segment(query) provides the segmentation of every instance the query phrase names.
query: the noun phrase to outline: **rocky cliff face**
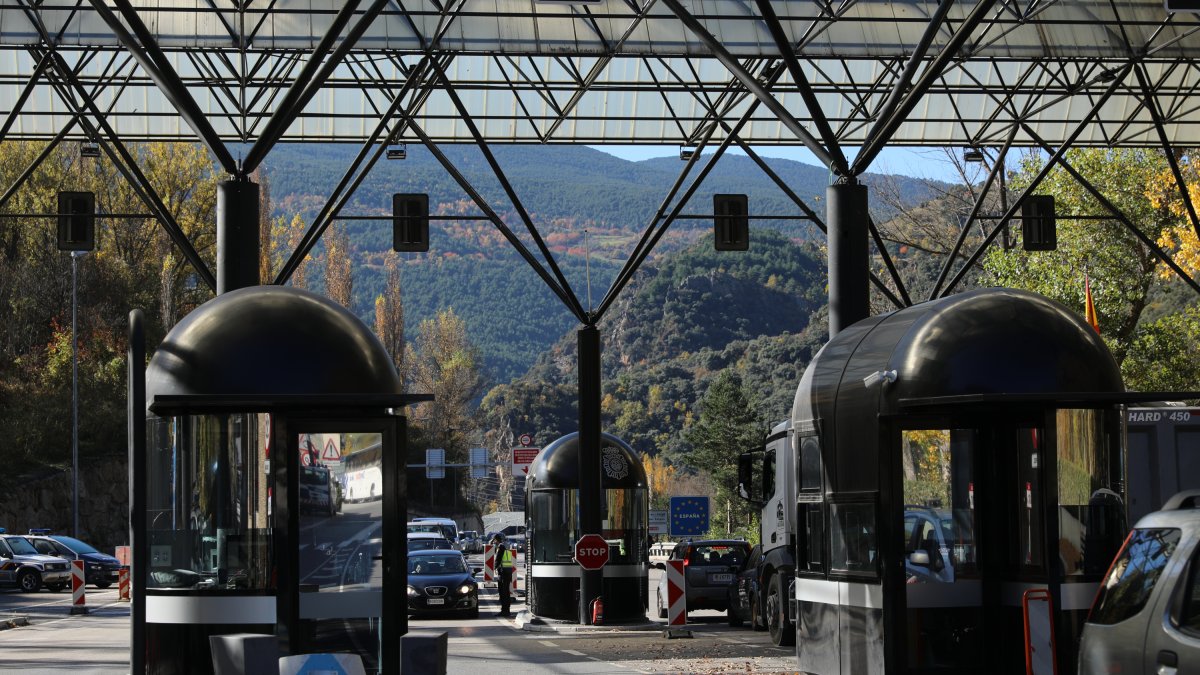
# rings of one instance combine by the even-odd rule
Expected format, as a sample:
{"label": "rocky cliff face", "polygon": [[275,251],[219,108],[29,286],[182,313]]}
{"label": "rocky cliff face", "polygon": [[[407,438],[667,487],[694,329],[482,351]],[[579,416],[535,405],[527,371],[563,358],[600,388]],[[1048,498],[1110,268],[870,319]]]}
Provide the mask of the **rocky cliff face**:
{"label": "rocky cliff face", "polygon": [[[79,487],[79,538],[110,555],[116,546],[128,544],[128,475],[126,458],[122,456],[81,464]],[[9,485],[0,501],[0,525],[11,534],[24,534],[31,528],[49,528],[59,534],[72,534],[72,482],[70,470]]]}

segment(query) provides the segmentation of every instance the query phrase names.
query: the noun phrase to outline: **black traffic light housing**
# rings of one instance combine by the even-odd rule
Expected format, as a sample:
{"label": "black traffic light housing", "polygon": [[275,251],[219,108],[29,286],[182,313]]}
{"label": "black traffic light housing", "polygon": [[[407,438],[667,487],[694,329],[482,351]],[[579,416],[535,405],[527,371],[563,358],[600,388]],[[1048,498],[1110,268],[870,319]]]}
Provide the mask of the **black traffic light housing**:
{"label": "black traffic light housing", "polygon": [[746,194],[714,194],[713,198],[714,208],[714,242],[716,251],[748,251],[749,243],[748,212],[748,199]]}
{"label": "black traffic light housing", "polygon": [[63,192],[58,193],[57,247],[61,251],[92,251],[95,246],[95,197],[93,192]]}
{"label": "black traffic light housing", "polygon": [[413,194],[395,193],[393,197],[393,250],[397,252],[427,252],[429,248],[429,210],[427,194]]}
{"label": "black traffic light housing", "polygon": [[1054,196],[1050,195],[1031,195],[1026,198],[1022,205],[1022,238],[1024,251],[1056,251],[1057,245]]}

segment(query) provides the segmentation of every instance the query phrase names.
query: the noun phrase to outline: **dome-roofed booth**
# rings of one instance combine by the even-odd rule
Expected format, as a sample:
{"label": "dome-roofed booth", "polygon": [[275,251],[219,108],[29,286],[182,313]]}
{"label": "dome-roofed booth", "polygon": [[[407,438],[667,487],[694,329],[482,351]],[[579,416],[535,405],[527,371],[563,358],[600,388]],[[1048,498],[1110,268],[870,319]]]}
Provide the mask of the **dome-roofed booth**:
{"label": "dome-roofed booth", "polygon": [[829,675],[841,673],[1023,672],[1028,644],[1047,673],[1057,648],[1057,672],[1073,672],[1074,645],[1098,584],[1126,534],[1120,496],[1124,490],[1121,403],[1128,400],[1118,366],[1099,335],[1072,310],[1045,297],[1013,289],[980,289],[863,320],[838,333],[810,362],[795,396],[788,442],[797,457],[797,562],[793,605],[800,671]]}
{"label": "dome-roofed booth", "polygon": [[[573,560],[575,543],[581,535],[579,509],[578,432],[557,439],[542,450],[530,468],[526,481],[526,494],[528,590],[527,601],[534,616],[574,622],[578,620],[581,567]],[[646,476],[639,456],[630,446],[615,436],[605,433],[601,436],[603,536],[609,544],[609,560],[603,569],[604,619],[606,623],[644,621],[648,605],[648,498]]]}
{"label": "dome-roofed booth", "polygon": [[[384,347],[354,315],[322,296],[286,286],[259,286],[224,293],[191,312],[164,338],[146,370],[147,437],[143,472],[146,538],[144,627],[148,673],[198,673],[211,669],[209,635],[241,633],[275,634],[282,654],[348,651],[360,654],[370,672],[397,672],[399,637],[406,631],[405,598],[404,536],[403,449],[405,426],[401,408],[419,398],[401,395],[401,381]],[[342,501],[351,486],[367,496],[359,503]]]}

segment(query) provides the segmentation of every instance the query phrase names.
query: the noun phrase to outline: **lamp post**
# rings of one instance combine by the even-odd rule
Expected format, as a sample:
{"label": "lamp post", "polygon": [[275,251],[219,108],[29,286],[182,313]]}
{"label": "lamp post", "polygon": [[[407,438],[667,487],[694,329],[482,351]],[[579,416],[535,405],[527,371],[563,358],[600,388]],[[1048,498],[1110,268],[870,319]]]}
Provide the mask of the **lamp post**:
{"label": "lamp post", "polygon": [[72,536],[78,538],[80,534],[79,525],[78,491],[79,477],[78,454],[78,373],[77,340],[77,260],[86,251],[71,251],[72,281],[71,343],[72,347],[72,516],[73,520],[72,531]]}

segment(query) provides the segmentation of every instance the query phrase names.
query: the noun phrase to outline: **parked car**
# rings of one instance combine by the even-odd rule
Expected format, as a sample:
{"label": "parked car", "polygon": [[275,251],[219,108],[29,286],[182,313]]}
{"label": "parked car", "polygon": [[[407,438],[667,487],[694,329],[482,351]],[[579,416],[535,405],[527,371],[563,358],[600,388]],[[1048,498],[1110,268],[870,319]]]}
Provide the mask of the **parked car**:
{"label": "parked car", "polygon": [[757,544],[752,547],[741,568],[735,574],[734,581],[728,588],[728,624],[734,627],[740,626],[748,620],[754,630],[764,630],[767,626],[765,613],[763,609],[760,566],[763,557],[761,544]]}
{"label": "parked car", "polygon": [[335,486],[336,482],[328,468],[324,466],[312,465],[314,466],[303,466],[299,482],[299,505],[302,513],[311,513],[333,517],[338,509]]}
{"label": "parked car", "polygon": [[60,557],[69,561],[82,559],[85,563],[85,583],[94,585],[98,588],[103,589],[117,583],[121,566],[120,561],[113,556],[105,554],[81,540],[68,536],[51,534],[46,529],[34,529],[25,537],[38,552],[47,555]]}
{"label": "parked car", "polygon": [[[687,610],[704,609],[723,611],[728,609],[728,589],[750,552],[750,545],[745,540],[701,540],[683,542],[676,545],[670,556],[669,560],[682,560],[684,565]],[[667,574],[662,574],[656,594],[656,599],[659,618],[667,618]]]}
{"label": "parked car", "polygon": [[665,569],[665,562],[669,557],[676,544],[675,542],[658,542],[651,545],[649,552],[649,563],[652,568],[656,568]]}
{"label": "parked car", "polygon": [[447,550],[454,551],[454,545],[439,533],[427,532],[409,532],[407,538],[407,548],[409,552],[434,549],[439,550]]}
{"label": "parked car", "polygon": [[28,540],[20,536],[4,534],[4,529],[0,527],[0,585],[15,586],[24,592],[36,592],[44,586],[52,591],[60,591],[69,586],[71,575],[69,562],[62,557],[40,554]]}
{"label": "parked car", "polygon": [[957,526],[950,510],[906,504],[904,516],[904,533],[906,545],[905,570],[907,583],[937,582],[942,583],[954,583],[956,566],[973,556],[973,538],[969,528]]}
{"label": "parked car", "polygon": [[473,553],[481,553],[483,550],[483,543],[479,538],[477,531],[462,531],[459,536],[458,547],[462,552],[470,554]]}
{"label": "parked car", "polygon": [[408,613],[412,615],[435,612],[458,611],[472,618],[479,617],[478,587],[473,572],[460,552],[444,550],[410,551],[407,558],[408,595]]}
{"label": "parked car", "polygon": [[1169,499],[1160,511],[1150,513],[1139,520],[1113,561],[1101,584],[1082,632],[1079,655],[1079,673],[1200,673],[1200,573],[1195,572],[1200,566],[1200,491],[1185,491]]}

